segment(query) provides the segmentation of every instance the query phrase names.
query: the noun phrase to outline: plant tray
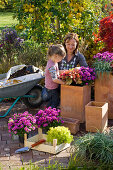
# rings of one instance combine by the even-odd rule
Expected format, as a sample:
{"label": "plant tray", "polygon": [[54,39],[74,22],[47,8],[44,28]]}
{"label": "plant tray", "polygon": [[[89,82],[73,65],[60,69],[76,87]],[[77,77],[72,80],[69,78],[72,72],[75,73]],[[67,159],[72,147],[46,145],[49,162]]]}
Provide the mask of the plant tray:
{"label": "plant tray", "polygon": [[[63,143],[59,145],[57,145],[57,139],[54,139],[53,141],[53,145],[52,145],[47,142],[44,143],[39,145],[32,148],[31,149],[40,151],[45,152],[51,153],[52,154],[56,154],[69,147],[70,147],[70,144],[68,143]],[[46,141],[47,137],[46,137],[47,135],[46,134],[42,134],[41,138],[40,139],[40,134],[39,136],[38,134],[34,136],[27,139],[27,136],[24,136],[24,146],[27,147],[32,147],[30,146],[36,142],[41,139],[45,139]]]}

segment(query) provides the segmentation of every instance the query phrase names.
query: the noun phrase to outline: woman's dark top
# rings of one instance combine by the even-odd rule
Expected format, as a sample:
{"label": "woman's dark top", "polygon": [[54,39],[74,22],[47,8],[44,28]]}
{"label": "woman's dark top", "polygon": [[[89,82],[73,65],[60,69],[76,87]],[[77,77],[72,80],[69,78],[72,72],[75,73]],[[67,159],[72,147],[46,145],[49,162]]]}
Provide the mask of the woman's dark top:
{"label": "woman's dark top", "polygon": [[73,56],[71,60],[68,62],[67,60],[67,56],[60,62],[59,63],[59,70],[68,70],[74,68],[79,64],[80,66],[84,66],[87,67],[88,66],[85,58],[78,50],[77,54],[74,55],[76,56]]}

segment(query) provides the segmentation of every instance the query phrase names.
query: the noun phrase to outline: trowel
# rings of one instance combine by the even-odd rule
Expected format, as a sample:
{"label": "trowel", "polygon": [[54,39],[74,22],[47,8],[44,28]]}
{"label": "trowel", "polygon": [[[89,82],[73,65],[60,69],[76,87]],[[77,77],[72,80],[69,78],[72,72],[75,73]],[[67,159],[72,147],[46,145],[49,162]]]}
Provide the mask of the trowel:
{"label": "trowel", "polygon": [[16,150],[15,153],[20,153],[27,152],[32,148],[36,146],[45,142],[47,141],[44,139],[42,139],[40,140],[35,143],[30,146],[32,147],[24,147]]}

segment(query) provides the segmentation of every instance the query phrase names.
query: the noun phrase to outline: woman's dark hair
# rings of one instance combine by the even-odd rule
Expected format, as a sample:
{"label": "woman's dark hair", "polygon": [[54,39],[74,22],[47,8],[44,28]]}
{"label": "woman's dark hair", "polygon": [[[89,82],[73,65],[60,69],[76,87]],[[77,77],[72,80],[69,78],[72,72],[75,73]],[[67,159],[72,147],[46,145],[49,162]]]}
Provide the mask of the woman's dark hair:
{"label": "woman's dark hair", "polygon": [[79,41],[78,36],[76,33],[69,33],[65,36],[64,40],[63,45],[67,53],[66,45],[65,45],[67,40],[69,40],[74,39],[77,43],[76,49],[72,52],[75,54],[75,51],[76,53],[79,45]]}

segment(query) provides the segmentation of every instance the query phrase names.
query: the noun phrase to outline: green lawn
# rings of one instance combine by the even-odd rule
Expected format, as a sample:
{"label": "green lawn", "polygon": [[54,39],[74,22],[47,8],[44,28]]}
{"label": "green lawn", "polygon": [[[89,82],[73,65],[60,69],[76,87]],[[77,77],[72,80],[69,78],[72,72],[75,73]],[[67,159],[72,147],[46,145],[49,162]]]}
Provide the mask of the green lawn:
{"label": "green lawn", "polygon": [[18,23],[19,22],[15,19],[13,19],[13,13],[9,12],[0,12],[0,30],[4,28],[6,26],[11,27]]}

